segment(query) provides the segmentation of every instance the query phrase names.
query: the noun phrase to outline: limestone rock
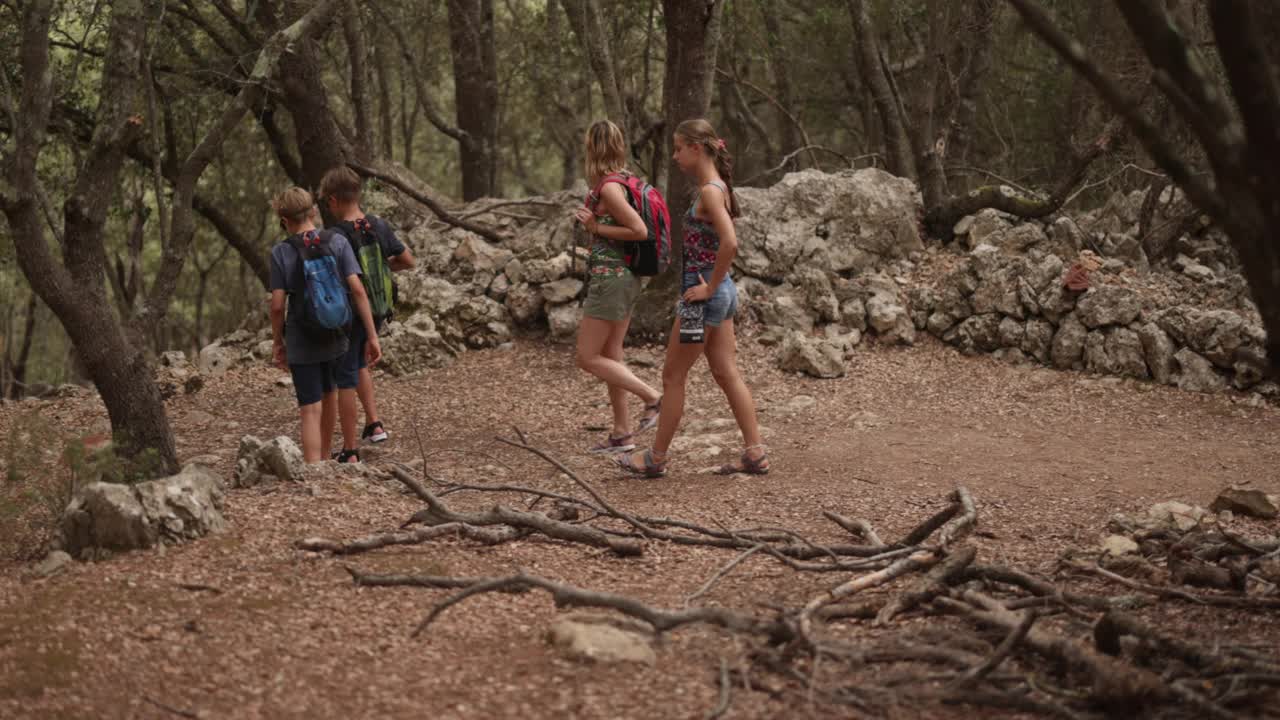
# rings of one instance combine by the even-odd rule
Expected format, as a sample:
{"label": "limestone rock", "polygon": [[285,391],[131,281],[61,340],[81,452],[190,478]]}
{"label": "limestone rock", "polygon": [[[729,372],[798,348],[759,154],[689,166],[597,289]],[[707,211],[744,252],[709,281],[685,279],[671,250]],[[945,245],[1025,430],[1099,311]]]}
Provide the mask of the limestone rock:
{"label": "limestone rock", "polygon": [[241,439],[237,456],[237,461],[232,483],[232,487],[243,488],[252,487],[264,482],[275,480],[298,482],[305,478],[306,465],[302,451],[289,437],[281,436],[265,442],[254,436],[248,435]]}
{"label": "limestone rock", "polygon": [[1236,514],[1265,519],[1273,519],[1280,515],[1280,511],[1268,495],[1260,490],[1229,487],[1221,491],[1210,506],[1210,510],[1214,512],[1229,511]]}
{"label": "limestone rock", "polygon": [[62,543],[67,552],[75,556],[84,555],[98,549],[125,551],[151,547],[160,541],[177,542],[193,539],[225,528],[225,521],[222,515],[223,494],[221,479],[202,466],[189,466],[175,476],[130,485],[96,482],[80,488],[62,516]]}
{"label": "limestone rock", "polygon": [[845,375],[844,353],[841,347],[824,339],[809,337],[796,331],[787,335],[780,348],[778,361],[780,369],[790,372],[801,372],[817,378],[835,378]]}
{"label": "limestone rock", "polygon": [[656,662],[656,656],[648,639],[640,634],[604,624],[588,623],[561,617],[551,625],[548,634],[548,641],[571,658],[576,660],[609,664],[629,662],[651,665]]}

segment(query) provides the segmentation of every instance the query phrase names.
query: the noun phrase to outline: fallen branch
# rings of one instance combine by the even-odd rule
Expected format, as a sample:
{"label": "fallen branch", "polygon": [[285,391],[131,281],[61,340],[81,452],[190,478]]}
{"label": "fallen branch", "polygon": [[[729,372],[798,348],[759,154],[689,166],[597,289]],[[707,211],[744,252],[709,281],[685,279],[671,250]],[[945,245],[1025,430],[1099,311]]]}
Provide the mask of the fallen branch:
{"label": "fallen branch", "polygon": [[541,577],[521,573],[478,583],[436,605],[411,635],[417,637],[448,608],[476,595],[519,588],[535,588],[550,592],[557,607],[589,607],[613,609],[625,615],[648,623],[658,634],[690,624],[708,624],[732,631],[767,636],[777,643],[791,638],[792,632],[782,621],[767,621],[719,608],[697,608],[680,611],[667,611],[651,607],[633,598],[610,593],[585,590],[555,582]]}
{"label": "fallen branch", "polygon": [[412,545],[445,536],[456,535],[488,545],[495,545],[526,537],[530,531],[511,528],[500,530],[489,530],[455,522],[441,524],[407,531],[376,534],[350,541],[342,542],[321,538],[309,538],[296,542],[297,549],[312,552],[327,552],[337,555],[349,555],[397,545]]}
{"label": "fallen branch", "polygon": [[976,557],[976,548],[970,545],[961,548],[931,570],[905,591],[886,604],[876,617],[876,623],[881,625],[886,624],[899,614],[907,612],[948,592],[950,586],[956,582]]}
{"label": "fallen branch", "polygon": [[608,549],[620,556],[637,556],[643,553],[643,545],[636,540],[611,536],[595,528],[568,524],[541,513],[521,511],[498,505],[485,513],[462,513],[453,511],[436,496],[402,468],[392,467],[391,474],[407,486],[428,504],[427,511],[433,520],[482,527],[500,525],[537,532],[552,538]]}
{"label": "fallen branch", "polygon": [[1022,612],[1019,624],[1012,630],[1008,634],[992,654],[981,664],[972,668],[955,681],[949,688],[953,693],[970,687],[978,682],[995,670],[1011,653],[1014,649],[1025,637],[1030,630],[1036,618],[1035,614],[1029,610]]}
{"label": "fallen branch", "polygon": [[865,539],[871,545],[877,547],[885,547],[883,543],[868,521],[858,518],[847,518],[831,511],[824,511],[823,516],[855,536]]}

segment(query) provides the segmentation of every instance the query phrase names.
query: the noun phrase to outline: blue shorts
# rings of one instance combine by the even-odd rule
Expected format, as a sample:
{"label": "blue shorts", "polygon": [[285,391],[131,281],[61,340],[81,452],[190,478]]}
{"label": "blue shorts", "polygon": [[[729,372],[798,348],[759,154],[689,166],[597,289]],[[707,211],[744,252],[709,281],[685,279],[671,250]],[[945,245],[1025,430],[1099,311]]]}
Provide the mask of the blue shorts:
{"label": "blue shorts", "polygon": [[289,366],[299,407],[317,403],[322,401],[325,395],[336,390],[337,386],[335,379],[336,370],[341,358],[327,362],[310,364],[293,364]]}
{"label": "blue shorts", "polygon": [[[736,314],[738,302],[738,296],[736,287],[731,277],[726,275],[711,298],[706,301],[704,317],[704,325],[710,327],[719,327],[725,320],[733,319]],[[687,271],[683,273],[681,294],[698,284],[699,275],[709,283],[713,274],[713,268],[708,268],[700,271]]]}
{"label": "blue shorts", "polygon": [[365,350],[367,343],[367,334],[362,322],[357,318],[353,323],[348,333],[349,345],[347,352],[335,361],[335,380],[337,389],[354,389],[358,386],[359,371],[367,366]]}

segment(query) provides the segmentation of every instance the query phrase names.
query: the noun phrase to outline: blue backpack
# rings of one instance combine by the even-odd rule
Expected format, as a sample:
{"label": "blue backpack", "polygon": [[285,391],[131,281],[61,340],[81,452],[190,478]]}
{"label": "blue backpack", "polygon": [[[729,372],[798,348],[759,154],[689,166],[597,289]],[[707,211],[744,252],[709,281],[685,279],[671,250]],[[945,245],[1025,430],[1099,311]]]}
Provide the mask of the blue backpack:
{"label": "blue backpack", "polygon": [[289,238],[288,242],[300,256],[299,271],[302,276],[302,297],[296,311],[299,324],[305,335],[316,341],[328,341],[345,334],[353,316],[348,296],[347,286],[338,269],[337,257],[333,253],[331,242],[335,234],[331,232],[311,230],[302,235]]}

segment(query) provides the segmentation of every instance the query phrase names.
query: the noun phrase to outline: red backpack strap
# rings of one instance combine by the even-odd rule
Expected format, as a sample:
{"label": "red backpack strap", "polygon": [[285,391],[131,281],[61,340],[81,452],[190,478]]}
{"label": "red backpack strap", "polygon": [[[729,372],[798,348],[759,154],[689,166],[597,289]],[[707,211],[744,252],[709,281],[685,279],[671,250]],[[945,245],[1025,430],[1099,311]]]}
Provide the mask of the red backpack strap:
{"label": "red backpack strap", "polygon": [[634,192],[629,183],[630,178],[636,177],[628,173],[618,172],[604,176],[598,183],[588,194],[585,204],[587,208],[593,212],[598,204],[603,187],[607,184],[613,182],[620,184],[627,188],[629,192]]}

